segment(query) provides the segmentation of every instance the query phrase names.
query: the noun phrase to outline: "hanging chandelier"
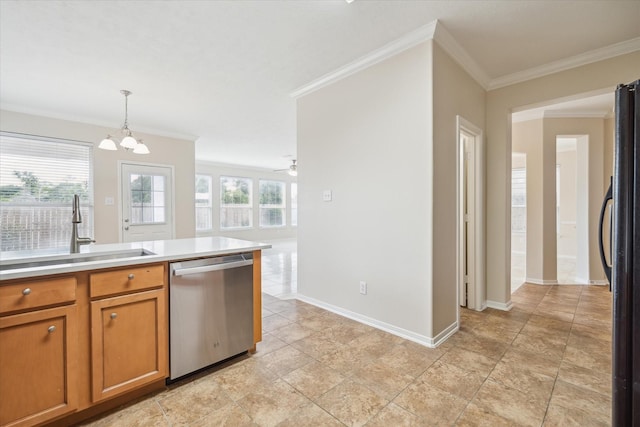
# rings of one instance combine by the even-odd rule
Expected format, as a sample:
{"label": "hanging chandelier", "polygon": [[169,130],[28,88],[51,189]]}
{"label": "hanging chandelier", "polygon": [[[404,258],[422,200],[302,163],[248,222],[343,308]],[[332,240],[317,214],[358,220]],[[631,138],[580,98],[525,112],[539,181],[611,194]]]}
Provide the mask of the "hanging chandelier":
{"label": "hanging chandelier", "polygon": [[[132,92],[128,90],[121,90],[120,92],[125,96],[125,118],[124,123],[120,131],[124,136],[119,145],[126,150],[132,149],[134,154],[148,154],[151,152],[142,140],[136,140],[133,136],[131,131],[128,126],[128,96],[132,94]],[[101,141],[98,148],[111,151],[117,150],[116,144],[113,140],[111,135],[107,135],[107,137]]]}

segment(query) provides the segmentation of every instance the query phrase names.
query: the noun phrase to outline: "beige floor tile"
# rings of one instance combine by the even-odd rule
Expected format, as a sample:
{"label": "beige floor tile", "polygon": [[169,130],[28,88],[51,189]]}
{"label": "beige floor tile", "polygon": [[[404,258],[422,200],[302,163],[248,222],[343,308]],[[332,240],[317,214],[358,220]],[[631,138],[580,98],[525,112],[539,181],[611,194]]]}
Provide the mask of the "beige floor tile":
{"label": "beige floor tile", "polygon": [[438,359],[419,379],[419,380],[469,401],[473,397],[484,381],[486,377],[481,375],[476,372],[466,370],[454,365],[445,363]]}
{"label": "beige floor tile", "polygon": [[160,406],[153,400],[146,400],[112,413],[106,415],[99,419],[91,420],[82,424],[83,426],[98,427],[144,427],[152,425],[160,427],[163,426],[171,426],[170,422],[165,416]]}
{"label": "beige floor tile", "polygon": [[558,373],[558,379],[571,384],[581,387],[606,395],[610,395],[612,390],[612,383],[611,372],[607,371],[587,369],[573,364],[563,360]]}
{"label": "beige floor tile", "polygon": [[452,425],[466,407],[468,402],[467,400],[433,386],[422,381],[416,381],[404,390],[393,402],[399,406],[422,418],[427,421],[429,425],[439,426],[440,425]]}
{"label": "beige floor tile", "polygon": [[521,350],[533,353],[538,353],[550,359],[558,359],[562,358],[566,345],[567,337],[556,337],[552,336],[534,337],[521,333],[514,340],[512,344],[513,347]]}
{"label": "beige floor tile", "polygon": [[481,387],[472,402],[484,410],[522,426],[540,426],[543,420],[546,411],[547,401],[538,400],[534,397],[520,391],[506,387],[505,386],[490,379],[488,379]]}
{"label": "beige floor tile", "polygon": [[557,374],[561,363],[562,357],[560,356],[550,357],[535,351],[530,351],[512,347],[505,354],[501,361],[515,367],[522,366],[526,366],[528,370],[540,373],[554,378]]}
{"label": "beige floor tile", "polygon": [[519,333],[519,329],[515,330],[512,328],[505,328],[492,324],[483,323],[485,324],[480,325],[472,330],[472,333],[476,335],[481,339],[485,337],[489,339],[507,344],[510,344],[513,340]]}
{"label": "beige floor tile", "polygon": [[472,427],[509,427],[517,425],[514,422],[504,418],[471,402],[458,419],[455,425],[457,426]]}
{"label": "beige floor tile", "polygon": [[545,427],[609,427],[611,424],[607,421],[595,418],[588,413],[579,409],[573,408],[566,408],[550,403],[543,425]]}
{"label": "beige floor tile", "polygon": [[428,422],[398,406],[393,403],[391,403],[384,408],[373,418],[365,425],[368,427],[421,427],[428,425]]}
{"label": "beige floor tile", "polygon": [[518,390],[540,401],[547,402],[551,396],[555,380],[555,376],[548,376],[533,370],[529,370],[527,365],[518,365],[506,363],[501,361],[496,366],[489,376],[490,379],[506,387]]}
{"label": "beige floor tile", "polygon": [[410,375],[402,373],[390,367],[386,364],[381,362],[374,362],[355,371],[351,377],[352,380],[363,385],[390,401],[411,383],[415,378]]}
{"label": "beige floor tile", "polygon": [[356,370],[368,365],[374,361],[359,348],[355,348],[351,346],[344,346],[338,350],[328,353],[322,356],[319,361],[327,366],[340,372],[344,375],[349,376]]}
{"label": "beige floor tile", "polygon": [[[505,351],[509,348],[509,344],[489,338],[476,335],[472,333],[469,333],[461,336],[459,341],[454,340],[454,344],[459,347],[485,355],[487,357],[497,360],[502,357]],[[455,335],[451,339],[456,338]]]}
{"label": "beige floor tile", "polygon": [[294,370],[312,362],[314,359],[293,347],[288,345],[263,356],[255,361],[267,371],[272,372],[278,376],[283,376]]}
{"label": "beige floor tile", "polygon": [[257,362],[258,358],[254,358],[229,367],[216,373],[214,379],[231,398],[236,401],[259,386],[271,383],[277,378],[277,374],[266,369]]}
{"label": "beige floor tile", "polygon": [[257,426],[245,412],[235,403],[231,403],[212,412],[200,419],[188,425],[191,427],[252,427]]}
{"label": "beige floor tile", "polygon": [[486,378],[495,366],[497,362],[495,359],[489,358],[479,353],[465,349],[461,347],[454,347],[442,356],[439,360],[442,362],[453,365],[471,372],[475,372],[484,378]]}
{"label": "beige floor tile", "polygon": [[588,338],[595,339],[609,343],[611,343],[612,339],[612,331],[611,327],[607,326],[588,326],[574,323],[570,333],[570,337],[574,336],[580,339],[584,338]]}
{"label": "beige floor tile", "polygon": [[311,329],[306,328],[297,323],[293,323],[286,325],[272,331],[270,333],[289,344],[311,335],[314,331]]}
{"label": "beige floor tile", "polygon": [[256,357],[261,357],[275,350],[285,347],[288,344],[275,336],[271,334],[267,333],[263,333],[261,342],[257,343],[256,348],[256,352],[252,355]]}
{"label": "beige floor tile", "polygon": [[263,316],[262,331],[269,332],[292,323],[292,321],[278,314],[274,314],[264,317]]}
{"label": "beige floor tile", "polygon": [[256,388],[236,402],[248,414],[255,423],[261,426],[274,426],[288,418],[301,407],[309,403],[310,401],[287,383],[282,380],[276,380],[276,381]]}
{"label": "beige floor tile", "polygon": [[597,371],[611,372],[611,354],[610,350],[603,349],[599,352],[595,353],[593,351],[571,346],[567,346],[564,355],[564,360],[577,366]]}
{"label": "beige floor tile", "polygon": [[314,400],[329,390],[342,382],[346,377],[338,372],[325,366],[318,362],[312,362],[287,374],[282,378],[284,380],[308,398]]}
{"label": "beige floor tile", "polygon": [[232,403],[232,401],[223,390],[221,386],[210,377],[208,377],[180,387],[176,392],[165,398],[157,401],[164,411],[172,426],[179,425],[186,425],[197,420],[222,407]]}
{"label": "beige floor tile", "polygon": [[299,408],[289,417],[276,425],[279,427],[340,427],[345,425],[330,414],[315,404],[311,402]]}
{"label": "beige floor tile", "polygon": [[567,412],[575,417],[582,413],[588,414],[593,420],[603,423],[610,423],[611,399],[609,395],[605,395],[591,390],[568,383],[560,379],[558,379],[554,388],[550,404],[550,406],[560,407],[568,410]]}
{"label": "beige floor tile", "polygon": [[388,352],[379,358],[379,362],[401,373],[410,375],[415,378],[419,376],[441,356],[441,352],[437,350],[427,348],[422,346],[416,345],[397,344],[391,348]]}
{"label": "beige floor tile", "polygon": [[331,338],[331,334],[326,331],[315,332],[308,336],[292,343],[291,346],[316,359],[320,358],[324,355],[340,349],[345,345],[332,339]]}
{"label": "beige floor tile", "polygon": [[388,401],[378,394],[364,386],[353,381],[347,380],[341,383],[317,399],[315,403],[332,415],[347,426],[363,426],[385,406],[388,404]]}

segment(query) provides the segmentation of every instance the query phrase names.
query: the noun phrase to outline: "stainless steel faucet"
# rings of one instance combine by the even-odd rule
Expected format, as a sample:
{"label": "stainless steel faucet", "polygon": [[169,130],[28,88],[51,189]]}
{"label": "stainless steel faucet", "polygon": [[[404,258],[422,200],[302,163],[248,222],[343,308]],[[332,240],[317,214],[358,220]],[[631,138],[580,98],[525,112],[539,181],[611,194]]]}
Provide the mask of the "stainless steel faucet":
{"label": "stainless steel faucet", "polygon": [[82,245],[90,244],[96,241],[88,237],[78,237],[78,224],[82,223],[82,219],[80,209],[80,202],[79,197],[76,193],[73,200],[72,225],[72,230],[70,246],[70,253],[79,253],[81,244]]}

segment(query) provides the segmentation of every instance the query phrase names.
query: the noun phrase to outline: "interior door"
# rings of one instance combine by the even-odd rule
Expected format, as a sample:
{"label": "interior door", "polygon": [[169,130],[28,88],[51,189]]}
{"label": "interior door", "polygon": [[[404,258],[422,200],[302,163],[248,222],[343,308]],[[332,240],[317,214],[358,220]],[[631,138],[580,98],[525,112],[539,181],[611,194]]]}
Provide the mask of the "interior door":
{"label": "interior door", "polygon": [[473,142],[473,137],[464,132],[461,132],[462,147],[463,151],[462,168],[462,198],[461,202],[462,208],[462,279],[462,289],[460,293],[460,305],[465,306],[474,305],[468,301],[473,294],[475,287],[475,240],[476,236],[475,225],[475,162]]}
{"label": "interior door", "polygon": [[122,201],[122,242],[129,242],[168,239],[172,239],[174,227],[173,218],[173,178],[172,167],[145,165],[129,163],[122,163],[121,167]]}

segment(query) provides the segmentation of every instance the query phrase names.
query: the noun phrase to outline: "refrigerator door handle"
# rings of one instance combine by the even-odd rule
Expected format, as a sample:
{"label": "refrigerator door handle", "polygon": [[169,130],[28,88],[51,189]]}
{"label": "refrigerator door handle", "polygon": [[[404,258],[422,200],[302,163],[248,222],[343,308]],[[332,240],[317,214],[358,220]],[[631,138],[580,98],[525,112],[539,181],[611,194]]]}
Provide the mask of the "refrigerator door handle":
{"label": "refrigerator door handle", "polygon": [[[599,225],[599,249],[601,260],[605,274],[609,282],[611,291],[611,283],[612,267],[608,265],[606,260],[604,247],[603,236],[603,228],[604,218],[607,206],[609,201],[612,200],[612,182],[611,182],[604,199],[602,205],[600,214]],[[609,243],[611,247],[611,240]],[[610,234],[610,239],[612,237]]]}

